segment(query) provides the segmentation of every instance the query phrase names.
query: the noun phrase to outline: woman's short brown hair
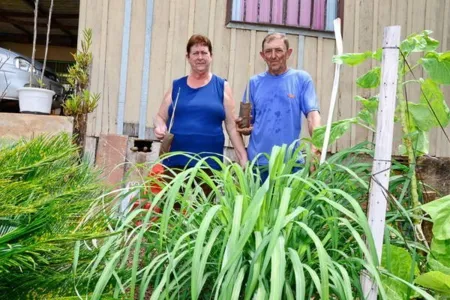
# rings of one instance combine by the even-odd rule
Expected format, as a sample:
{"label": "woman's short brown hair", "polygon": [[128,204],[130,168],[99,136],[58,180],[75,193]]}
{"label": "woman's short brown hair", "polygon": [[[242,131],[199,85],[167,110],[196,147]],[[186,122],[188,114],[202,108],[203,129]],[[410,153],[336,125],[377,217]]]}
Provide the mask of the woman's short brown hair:
{"label": "woman's short brown hair", "polygon": [[211,55],[212,53],[212,46],[211,42],[209,38],[203,35],[197,34],[193,34],[188,41],[186,48],[187,53],[189,56],[190,52],[190,51],[193,46],[199,44],[197,45],[207,46],[210,53]]}

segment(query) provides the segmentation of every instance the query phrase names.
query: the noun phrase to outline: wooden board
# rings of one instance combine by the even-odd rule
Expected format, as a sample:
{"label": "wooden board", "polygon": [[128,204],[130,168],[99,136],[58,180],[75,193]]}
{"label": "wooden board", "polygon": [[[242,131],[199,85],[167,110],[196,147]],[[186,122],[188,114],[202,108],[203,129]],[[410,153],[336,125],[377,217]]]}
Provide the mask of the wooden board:
{"label": "wooden board", "polygon": [[[169,85],[170,77],[167,76],[167,84],[166,81],[166,76],[168,72],[167,67],[167,61],[166,56],[168,52],[168,46],[173,42],[169,40],[169,19],[172,1],[154,1],[154,10],[152,31],[153,29],[152,37],[150,62],[149,87],[147,113],[147,126],[149,125],[153,126],[153,119],[156,114],[163,99],[164,94]],[[138,115],[134,119],[136,123],[138,120]]]}
{"label": "wooden board", "polygon": [[[128,70],[127,74],[125,107],[124,122],[139,122],[139,110],[141,94],[142,76],[142,67],[144,63],[145,31],[146,5],[146,1],[133,1],[132,6],[131,19],[130,36],[128,62]],[[134,70],[131,73],[130,70]]]}

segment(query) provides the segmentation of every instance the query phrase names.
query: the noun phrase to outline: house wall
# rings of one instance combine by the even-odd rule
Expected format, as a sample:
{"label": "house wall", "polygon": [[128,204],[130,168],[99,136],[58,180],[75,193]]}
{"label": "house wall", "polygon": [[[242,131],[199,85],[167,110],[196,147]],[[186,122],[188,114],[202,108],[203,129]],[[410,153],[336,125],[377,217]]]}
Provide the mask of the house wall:
{"label": "house wall", "polygon": [[[188,74],[189,68],[185,58],[185,44],[191,34],[200,33],[209,36],[213,44],[213,72],[227,79],[231,85],[237,106],[242,96],[249,75],[264,71],[265,65],[259,56],[260,43],[269,29],[255,30],[232,29],[225,26],[227,0],[154,0],[150,64],[148,83],[147,112],[146,124],[149,128],[165,92],[173,79]],[[402,25],[402,38],[411,33],[427,29],[433,30],[435,38],[441,41],[440,52],[449,49],[449,26],[450,0],[346,0],[344,6],[344,20],[343,24],[344,52],[360,52],[379,48],[382,42],[383,28],[389,25]],[[80,0],[80,38],[83,28],[93,28],[93,61],[91,89],[102,94],[98,108],[89,116],[88,135],[97,137],[102,133],[116,133],[116,120],[120,87],[120,79],[125,5],[127,0]],[[324,36],[287,35],[294,50],[288,65],[294,68],[300,67],[310,73],[314,80],[320,102],[324,123],[327,117],[334,72],[334,66],[331,60],[335,50],[334,39]],[[132,0],[128,63],[127,68],[124,121],[126,132],[139,122],[144,59],[146,8],[146,0]],[[360,90],[355,84],[356,78],[374,66],[376,62],[367,62],[358,68],[343,66],[334,120],[355,116],[359,110],[358,103],[352,99],[356,95],[369,96],[368,92]],[[354,127],[331,148],[335,151],[372,138],[372,134],[359,127]],[[450,156],[450,149],[443,133],[435,129],[430,136],[430,154],[440,156]],[[409,95],[419,96],[417,89],[411,89]],[[399,141],[400,133],[398,127],[395,140]],[[450,89],[446,88],[445,93],[448,99]]]}

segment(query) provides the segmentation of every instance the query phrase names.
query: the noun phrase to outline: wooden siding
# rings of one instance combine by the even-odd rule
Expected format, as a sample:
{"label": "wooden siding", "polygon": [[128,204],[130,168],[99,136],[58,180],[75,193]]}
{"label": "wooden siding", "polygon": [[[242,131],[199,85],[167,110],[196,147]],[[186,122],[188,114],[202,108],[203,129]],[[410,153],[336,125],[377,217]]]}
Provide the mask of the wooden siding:
{"label": "wooden siding", "polygon": [[[152,34],[147,119],[147,126],[151,128],[153,119],[165,92],[170,86],[173,79],[187,74],[190,69],[185,59],[185,44],[190,35],[196,33],[207,34],[213,42],[213,72],[227,79],[231,85],[237,106],[242,97],[249,75],[265,71],[266,67],[259,55],[262,40],[268,32],[263,30],[250,30],[225,27],[227,0],[154,0],[153,30]],[[435,38],[441,41],[440,51],[448,51],[450,44],[450,25],[447,17],[450,13],[450,0],[411,0],[407,1],[389,0],[346,0],[344,8],[343,34],[344,38],[344,52],[358,52],[380,48],[384,26],[401,24],[403,37],[411,33],[427,29],[433,30]],[[89,116],[88,135],[97,137],[101,133],[116,133],[117,104],[119,95],[120,67],[125,0],[80,0],[80,31],[88,27],[93,28],[93,53],[94,61],[92,69],[91,89],[102,94],[101,101],[96,111]],[[326,37],[299,36],[294,34],[288,34],[293,53],[289,61],[289,67],[302,66],[313,77],[320,103],[323,121],[327,118],[329,100],[333,81],[334,67],[331,60],[335,50],[334,40]],[[138,124],[141,93],[142,70],[144,55],[146,0],[133,0],[124,122]],[[378,91],[363,91],[356,86],[355,79],[377,64],[371,60],[356,68],[343,66],[336,110],[334,120],[355,116],[360,108],[354,97],[358,94],[364,96],[376,95]],[[362,128],[355,126],[331,148],[336,151],[365,140],[372,139],[372,135]],[[430,137],[430,154],[440,156],[450,156],[450,148],[441,130],[434,130]],[[318,9],[327,9],[327,1],[317,1]],[[397,143],[401,135],[397,127],[395,138]],[[450,94],[450,88],[446,87],[445,94],[448,100]],[[234,14],[240,15],[245,7],[240,7]],[[300,7],[312,2],[300,0]],[[417,94],[417,89],[411,89],[409,95]],[[305,129],[302,136],[307,136]]]}

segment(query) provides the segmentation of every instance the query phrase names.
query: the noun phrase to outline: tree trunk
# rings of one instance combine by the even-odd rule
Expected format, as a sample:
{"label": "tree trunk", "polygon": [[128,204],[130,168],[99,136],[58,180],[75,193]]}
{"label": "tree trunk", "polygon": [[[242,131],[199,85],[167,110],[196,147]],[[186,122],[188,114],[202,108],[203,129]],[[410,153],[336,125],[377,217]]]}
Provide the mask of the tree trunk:
{"label": "tree trunk", "polygon": [[87,116],[86,114],[82,114],[75,117],[74,122],[74,129],[75,139],[74,137],[75,143],[79,146],[79,150],[80,158],[82,158],[84,154],[84,150],[86,137],[87,127]]}

